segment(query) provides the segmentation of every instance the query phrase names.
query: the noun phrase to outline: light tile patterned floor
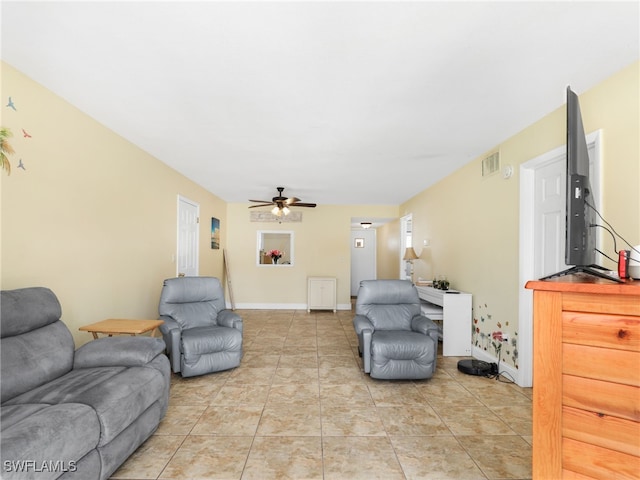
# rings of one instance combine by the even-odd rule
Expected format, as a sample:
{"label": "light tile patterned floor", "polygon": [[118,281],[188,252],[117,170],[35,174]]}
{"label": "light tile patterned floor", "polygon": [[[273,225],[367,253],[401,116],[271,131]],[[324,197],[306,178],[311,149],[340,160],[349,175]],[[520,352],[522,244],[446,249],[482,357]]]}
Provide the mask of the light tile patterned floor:
{"label": "light tile patterned floor", "polygon": [[348,311],[329,312],[237,310],[244,320],[244,357],[240,367],[231,371],[184,379],[174,374],[168,413],[156,433],[135,452],[111,478],[116,479],[296,479],[300,480],[405,479],[531,479],[531,390],[494,380],[461,374],[456,367],[459,358],[439,357],[436,375],[430,381],[377,381],[362,373],[356,338],[352,325],[353,313]]}

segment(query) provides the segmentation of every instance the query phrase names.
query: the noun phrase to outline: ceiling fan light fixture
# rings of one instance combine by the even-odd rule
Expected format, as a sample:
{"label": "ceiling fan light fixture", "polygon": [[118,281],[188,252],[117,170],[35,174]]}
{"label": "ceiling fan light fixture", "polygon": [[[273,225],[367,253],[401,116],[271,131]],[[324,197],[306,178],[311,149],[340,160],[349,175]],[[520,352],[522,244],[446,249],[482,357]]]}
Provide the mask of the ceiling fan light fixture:
{"label": "ceiling fan light fixture", "polygon": [[370,222],[361,222],[361,227],[364,229],[369,229],[372,225],[372,223]]}
{"label": "ceiling fan light fixture", "polygon": [[273,205],[274,207],[270,210],[272,214],[278,217],[282,217],[284,215],[288,215],[291,211],[291,207],[303,207],[312,208],[316,207],[316,203],[301,202],[299,198],[293,197],[288,198],[283,195],[284,187],[277,187],[278,195],[272,198],[271,201],[267,200],[254,200],[250,199],[249,202],[257,203],[257,205],[250,205],[249,208],[265,207]]}

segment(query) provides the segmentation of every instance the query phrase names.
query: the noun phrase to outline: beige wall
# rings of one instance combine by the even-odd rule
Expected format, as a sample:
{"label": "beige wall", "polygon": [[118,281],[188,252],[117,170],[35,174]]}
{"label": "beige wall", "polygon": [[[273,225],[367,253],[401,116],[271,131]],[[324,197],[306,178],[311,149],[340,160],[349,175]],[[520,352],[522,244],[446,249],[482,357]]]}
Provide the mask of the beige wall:
{"label": "beige wall", "polygon": [[376,255],[377,279],[395,279],[399,278],[400,270],[400,219],[387,223],[377,228],[377,250]]}
{"label": "beige wall", "polygon": [[[565,110],[563,106],[490,151],[500,150],[501,164],[514,166],[513,178],[506,180],[499,174],[483,179],[481,175],[481,156],[432,187],[420,193],[400,206],[400,215],[413,214],[414,244],[420,259],[414,262],[415,275],[429,279],[438,275],[446,275],[454,288],[473,293],[474,320],[481,333],[473,338],[478,346],[493,354],[492,348],[482,336],[497,330],[508,331],[514,339],[518,329],[519,263],[519,165],[565,144]],[[580,94],[581,107],[586,133],[602,129],[603,197],[601,211],[606,219],[634,245],[640,243],[640,133],[639,62],[613,76],[591,90]],[[518,365],[515,349],[509,347],[507,355],[503,349],[503,360],[512,365]],[[422,247],[424,239],[430,239],[430,247]],[[607,251],[612,253],[612,246],[605,244]]]}
{"label": "beige wall", "polygon": [[[222,250],[210,250],[210,216],[220,218],[223,233],[222,246],[226,245],[226,204],[219,199],[95,121],[52,93],[2,62],[1,79],[2,98],[12,97],[18,111],[2,108],[1,125],[11,128],[14,136],[10,141],[16,153],[11,156],[12,174],[1,173],[1,222],[2,226],[1,279],[3,290],[33,286],[47,286],[56,293],[62,305],[63,317],[79,344],[89,341],[90,334],[77,332],[79,326],[107,318],[156,318],[158,301],[163,279],[176,275],[176,266],[171,257],[176,253],[177,195],[182,195],[200,204],[201,221],[200,240],[200,275],[222,275]],[[19,159],[23,160],[26,170],[17,168]],[[32,138],[22,136],[22,127]]]}
{"label": "beige wall", "polygon": [[[350,273],[351,217],[397,217],[397,206],[360,206],[320,205],[314,209],[300,208],[295,210],[302,213],[302,223],[262,223],[249,221],[249,203],[229,203],[227,212],[228,224],[228,253],[234,300],[239,308],[300,308],[307,305],[307,276],[331,276],[337,278],[338,306],[348,307],[350,302]],[[260,266],[256,264],[257,234],[258,230],[292,231],[294,235],[294,266]]]}
{"label": "beige wall", "polygon": [[[503,330],[515,333],[518,319],[518,165],[564,143],[564,107],[556,111],[499,145],[503,164],[513,164],[516,174],[508,181],[498,176],[481,179],[479,158],[400,206],[320,206],[315,209],[301,209],[304,221],[299,224],[250,223],[247,204],[227,204],[152,157],[9,66],[2,63],[2,99],[11,95],[19,110],[1,109],[1,123],[14,131],[11,177],[1,173],[1,281],[3,290],[41,284],[52,288],[62,301],[64,319],[82,344],[89,335],[76,333],[79,326],[108,317],[155,318],[162,279],[175,275],[176,225],[177,194],[201,204],[200,274],[223,277],[222,250],[211,250],[209,240],[210,216],[220,218],[222,247],[228,251],[236,304],[271,306],[306,304],[306,277],[313,275],[329,275],[338,277],[338,303],[348,305],[350,292],[350,221],[352,217],[393,218],[412,212],[415,249],[421,259],[414,262],[415,278],[446,274],[454,287],[474,293],[474,317],[485,334],[501,324]],[[603,130],[604,184],[603,214],[617,229],[635,244],[640,243],[640,179],[638,69],[637,63],[580,96],[586,131]],[[257,233],[259,229],[295,231],[295,266],[283,268],[258,267],[255,262]],[[398,278],[398,220],[378,230],[378,278]],[[27,170],[17,169],[18,159],[22,159]],[[21,128],[27,130],[33,138],[23,138]],[[430,239],[431,247],[422,247],[423,239]],[[517,364],[509,355],[505,361]]]}

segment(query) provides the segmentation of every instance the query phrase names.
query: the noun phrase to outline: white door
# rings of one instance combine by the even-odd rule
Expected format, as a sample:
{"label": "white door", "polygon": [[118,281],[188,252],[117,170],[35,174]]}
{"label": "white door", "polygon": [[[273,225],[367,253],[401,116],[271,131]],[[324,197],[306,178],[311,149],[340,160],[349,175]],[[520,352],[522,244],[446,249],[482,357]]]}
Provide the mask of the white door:
{"label": "white door", "polygon": [[[520,172],[520,281],[518,349],[519,353],[519,366],[517,384],[523,387],[532,387],[533,372],[533,295],[531,291],[524,288],[527,281],[537,279],[547,275],[563,271],[568,267],[564,264],[565,230],[566,148],[563,146],[522,164]],[[596,206],[601,204],[600,191],[600,135],[598,131],[587,136],[590,165],[591,185]],[[600,237],[597,244],[601,244]]]}
{"label": "white door", "polygon": [[566,268],[564,261],[565,241],[565,219],[566,163],[565,154],[535,170],[534,229],[535,234],[534,249],[534,268],[533,277],[538,278],[562,271]]}
{"label": "white door", "polygon": [[177,251],[177,276],[198,276],[199,254],[199,205],[181,196],[178,196],[178,216]]}

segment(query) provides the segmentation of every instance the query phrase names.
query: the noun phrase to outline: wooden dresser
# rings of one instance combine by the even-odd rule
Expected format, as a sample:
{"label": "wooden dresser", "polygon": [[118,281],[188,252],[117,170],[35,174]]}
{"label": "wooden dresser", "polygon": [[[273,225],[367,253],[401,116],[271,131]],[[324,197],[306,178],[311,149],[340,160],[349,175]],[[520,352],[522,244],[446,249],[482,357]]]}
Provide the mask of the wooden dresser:
{"label": "wooden dresser", "polygon": [[558,280],[528,282],[526,288],[534,290],[534,316],[533,443],[533,479],[640,479],[640,281],[618,285],[606,281],[564,276]]}

